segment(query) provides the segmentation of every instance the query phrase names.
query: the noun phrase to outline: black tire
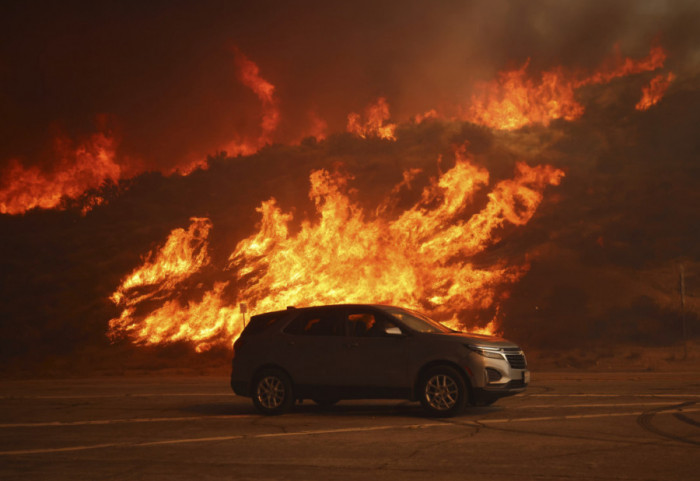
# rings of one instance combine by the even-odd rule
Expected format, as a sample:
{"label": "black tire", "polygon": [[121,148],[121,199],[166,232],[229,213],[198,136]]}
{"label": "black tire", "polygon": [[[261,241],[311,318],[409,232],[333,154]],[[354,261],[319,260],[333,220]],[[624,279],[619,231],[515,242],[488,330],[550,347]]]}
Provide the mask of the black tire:
{"label": "black tire", "polygon": [[268,415],[275,415],[285,413],[293,406],[294,402],[293,384],[289,376],[283,370],[272,368],[268,368],[263,370],[257,375],[253,384],[252,395],[252,400],[256,409],[262,413]]}
{"label": "black tire", "polygon": [[328,408],[334,405],[339,402],[339,399],[335,398],[315,398],[314,397],[313,402],[323,408]]}
{"label": "black tire", "polygon": [[467,404],[468,400],[468,390],[465,382],[461,375],[453,368],[449,366],[439,366],[429,369],[424,373],[419,384],[419,394],[421,404],[429,416],[438,417],[452,417],[462,412]]}

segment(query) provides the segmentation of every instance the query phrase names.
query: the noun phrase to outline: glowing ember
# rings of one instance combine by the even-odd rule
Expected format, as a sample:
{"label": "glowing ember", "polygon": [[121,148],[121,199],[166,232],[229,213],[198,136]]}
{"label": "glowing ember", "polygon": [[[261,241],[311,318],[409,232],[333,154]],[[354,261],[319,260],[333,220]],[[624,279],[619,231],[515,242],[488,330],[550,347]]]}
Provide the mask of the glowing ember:
{"label": "glowing ember", "polygon": [[652,106],[658,103],[663,97],[666,91],[675,78],[673,73],[669,72],[667,75],[660,74],[653,78],[648,86],[643,87],[642,92],[642,97],[635,107],[636,109],[641,111],[649,109]]}
{"label": "glowing ember", "polygon": [[520,69],[500,73],[497,79],[493,82],[480,85],[478,94],[473,95],[469,106],[463,116],[464,120],[502,130],[511,130],[535,123],[547,126],[555,119],[574,120],[582,116],[585,110],[575,97],[576,90],[586,85],[603,84],[619,77],[655,70],[663,66],[667,55],[659,46],[651,49],[648,56],[640,60],[615,56],[595,73],[585,76],[568,72],[561,68],[557,68],[544,72],[536,80],[527,76],[528,61]]}
{"label": "glowing ember", "polygon": [[[469,258],[496,242],[507,224],[523,225],[531,219],[542,199],[542,191],[549,185],[557,185],[564,173],[549,166],[532,167],[519,162],[514,178],[498,182],[488,194],[485,207],[472,216],[466,214],[475,196],[489,184],[489,174],[485,169],[475,166],[463,149],[458,149],[454,166],[423,189],[419,203],[392,219],[384,214],[372,216],[351,200],[347,194],[349,177],[322,169],[310,173],[310,194],[319,218],[302,222],[299,232],[292,235],[288,227],[293,214],[283,212],[274,199],[263,202],[258,211],[263,216],[257,232],[239,242],[230,256],[228,266],[219,271],[227,280],[217,283],[197,301],[180,301],[178,288],[207,264],[206,237],[210,225],[206,219],[194,219],[188,231],[180,229],[173,232],[163,248],[123,281],[113,298],[123,309],[122,315],[110,323],[112,336],[126,335],[135,342],[147,344],[189,340],[201,351],[216,345],[230,346],[241,330],[243,319],[233,306],[245,301],[251,315],[292,305],[356,302],[389,303],[417,308],[461,328],[476,328],[483,332],[497,332],[498,318],[480,328],[455,317],[455,313],[471,309],[497,309],[502,297],[496,294],[525,274],[528,266],[498,264],[487,269],[474,267]],[[401,185],[407,187],[417,171],[406,172]],[[230,282],[236,285],[236,294],[225,294]],[[145,294],[143,286],[151,286]]]}
{"label": "glowing ember", "polygon": [[[118,181],[121,174],[121,166],[115,162],[116,142],[110,135],[98,133],[75,149],[69,148],[70,142],[65,139],[57,139],[56,151],[59,158],[51,171],[45,172],[35,166],[26,168],[18,161],[13,161],[3,173],[0,189],[0,213],[13,214],[20,214],[37,207],[46,209],[58,207],[63,198],[76,199],[87,190],[98,187],[107,180]],[[84,209],[88,209],[99,201],[88,203]]]}
{"label": "glowing ember", "polygon": [[365,111],[365,120],[363,124],[360,114],[354,113],[348,114],[347,131],[356,135],[362,138],[378,138],[390,140],[396,140],[395,134],[396,124],[384,123],[390,118],[389,107],[385,98],[379,97],[375,103],[368,106]]}

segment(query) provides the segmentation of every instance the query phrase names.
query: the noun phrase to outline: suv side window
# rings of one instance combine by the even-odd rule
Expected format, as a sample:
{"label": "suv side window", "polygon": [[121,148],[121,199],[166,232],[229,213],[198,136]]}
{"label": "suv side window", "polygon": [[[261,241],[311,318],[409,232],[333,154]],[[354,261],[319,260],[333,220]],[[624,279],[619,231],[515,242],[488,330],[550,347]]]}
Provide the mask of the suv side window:
{"label": "suv side window", "polygon": [[288,313],[285,311],[281,312],[275,312],[252,316],[248,324],[245,328],[242,334],[256,334],[262,332]]}
{"label": "suv side window", "polygon": [[299,335],[322,336],[342,336],[345,334],[342,319],[337,313],[330,310],[314,311],[301,314],[287,325],[283,332],[288,334]]}
{"label": "suv side window", "polygon": [[387,335],[387,329],[393,327],[398,329],[398,326],[380,314],[374,312],[361,310],[352,310],[348,312],[347,321],[348,321],[349,335],[357,337],[382,337]]}

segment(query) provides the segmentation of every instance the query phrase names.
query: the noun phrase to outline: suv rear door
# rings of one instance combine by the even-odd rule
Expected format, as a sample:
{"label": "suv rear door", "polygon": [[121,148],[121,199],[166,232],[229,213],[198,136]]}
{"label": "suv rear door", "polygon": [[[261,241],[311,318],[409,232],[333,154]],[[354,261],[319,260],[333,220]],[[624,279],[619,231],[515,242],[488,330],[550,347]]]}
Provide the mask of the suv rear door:
{"label": "suv rear door", "polygon": [[304,310],[291,320],[282,331],[281,342],[278,346],[277,358],[280,365],[289,372],[296,386],[302,390],[319,386],[338,386],[343,384],[338,374],[343,372],[342,358],[341,353],[344,347],[345,339],[345,329],[341,312],[336,309],[321,309]]}

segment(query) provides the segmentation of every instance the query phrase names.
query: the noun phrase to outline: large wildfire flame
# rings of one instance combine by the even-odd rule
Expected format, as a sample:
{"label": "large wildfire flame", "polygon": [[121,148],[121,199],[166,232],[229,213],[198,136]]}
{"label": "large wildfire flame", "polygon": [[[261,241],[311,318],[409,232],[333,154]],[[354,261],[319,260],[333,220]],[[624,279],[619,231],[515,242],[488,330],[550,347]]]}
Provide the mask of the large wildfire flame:
{"label": "large wildfire flame", "polygon": [[260,76],[259,67],[242,53],[238,49],[234,49],[235,60],[238,70],[241,83],[252,90],[258,98],[262,107],[262,113],[260,125],[260,135],[254,139],[244,139],[238,138],[229,143],[224,149],[232,156],[254,154],[262,147],[270,143],[279,123],[280,115],[274,85]]}
{"label": "large wildfire flame", "polygon": [[[244,319],[235,306],[245,301],[250,314],[282,309],[286,306],[349,302],[376,302],[416,307],[461,328],[475,328],[454,316],[456,312],[471,309],[498,308],[498,292],[521,277],[527,270],[527,266],[498,264],[487,269],[476,268],[469,259],[498,240],[505,224],[520,226],[528,222],[540,204],[545,186],[559,184],[564,172],[548,166],[531,167],[518,162],[514,178],[498,182],[488,194],[485,207],[474,215],[464,216],[476,194],[489,184],[489,174],[485,169],[475,166],[463,148],[457,151],[455,165],[424,189],[420,201],[394,218],[382,214],[386,209],[378,208],[379,215],[370,215],[347,195],[348,176],[322,169],[311,172],[309,195],[316,207],[318,219],[304,221],[296,234],[290,234],[291,214],[283,212],[273,197],[258,208],[262,218],[257,232],[238,243],[220,274],[225,277],[196,300],[183,301],[181,297],[186,285],[210,265],[206,239],[210,226],[208,219],[193,219],[188,230],[176,229],[159,251],[151,254],[143,265],[127,277],[111,298],[123,309],[121,316],[110,322],[111,336],[126,335],[139,345],[188,340],[200,351],[216,345],[229,346],[242,330]],[[416,171],[408,171],[398,189],[405,187]],[[493,333],[498,327],[493,321],[484,331]]]}
{"label": "large wildfire flame", "polygon": [[[637,60],[617,54],[609,59],[595,72],[587,74],[556,68],[541,73],[539,77],[528,75],[528,63],[515,70],[501,72],[494,81],[480,85],[459,117],[463,120],[497,129],[510,130],[533,124],[549,125],[553,120],[562,119],[572,121],[582,116],[586,109],[576,98],[577,91],[584,86],[607,83],[616,78],[653,71],[663,67],[667,53],[660,47],[653,47],[645,58]],[[63,198],[76,199],[88,190],[99,188],[106,180],[115,182],[140,173],[132,167],[129,173],[125,173],[125,161],[116,157],[116,142],[109,134],[99,133],[69,153],[64,148],[57,163],[49,170],[45,171],[35,167],[26,167],[18,161],[11,161],[0,176],[0,214],[21,214],[32,208],[61,208]],[[272,142],[280,120],[279,101],[275,93],[275,86],[261,76],[259,67],[236,48],[232,48],[238,72],[238,80],[255,94],[261,104],[260,133],[254,137],[237,135],[221,149],[233,156],[253,154]],[[360,137],[396,140],[397,123],[389,123],[389,105],[385,98],[381,97],[365,108],[364,116],[354,112],[348,115],[346,130]],[[673,73],[657,75],[643,91],[643,97],[636,106],[637,110],[645,110],[660,101],[669,85],[675,78]],[[187,175],[199,168],[207,168],[207,162],[203,155],[178,164],[163,173]],[[327,122],[312,111],[309,116],[311,125],[299,138],[311,135],[320,140],[326,137]],[[419,123],[428,118],[441,117],[435,109],[414,116],[414,122]],[[102,199],[97,195],[85,200],[83,211],[101,203]]]}
{"label": "large wildfire flame", "polygon": [[[473,257],[498,241],[506,226],[523,226],[533,217],[547,185],[558,185],[564,173],[548,165],[535,167],[518,162],[514,178],[498,182],[487,195],[484,207],[476,213],[469,211],[475,197],[489,185],[489,172],[475,165],[463,147],[455,152],[455,165],[424,188],[420,201],[404,212],[391,212],[392,199],[386,199],[370,214],[348,195],[350,176],[322,169],[310,173],[310,194],[318,218],[303,221],[293,235],[292,214],[282,210],[273,197],[257,208],[262,218],[256,233],[238,243],[224,266],[214,266],[207,252],[210,220],[196,217],[188,229],[175,229],[161,249],[148,255],[143,265],[127,277],[111,298],[122,310],[121,316],[110,321],[110,337],[126,336],[139,345],[189,340],[199,352],[215,346],[229,346],[243,328],[245,314],[235,307],[244,302],[250,315],[295,305],[353,302],[370,302],[402,305],[417,308],[456,328],[487,333],[498,333],[500,306],[509,289],[529,268],[527,264],[512,265],[502,262],[486,267],[475,267]],[[539,123],[546,126],[555,119],[574,120],[583,115],[585,108],[576,98],[576,91],[584,86],[607,83],[619,77],[653,71],[663,66],[667,54],[660,48],[652,48],[648,56],[639,60],[615,56],[594,73],[568,72],[561,67],[542,73],[539,81],[527,76],[527,64],[518,70],[501,73],[495,81],[481,86],[462,119],[497,129],[508,130]],[[361,138],[396,140],[396,124],[391,123],[388,102],[382,97],[365,109],[364,116],[352,112],[348,117],[347,131]],[[260,78],[256,66],[239,56],[246,85],[253,89],[271,114],[263,117],[262,135],[250,149],[258,149],[279,121],[272,86]],[[458,314],[479,309],[495,313],[488,324],[470,322]],[[674,74],[653,81],[645,93],[658,101]],[[419,170],[409,168],[390,196],[410,187]],[[441,116],[434,109],[413,118],[414,123]]]}
{"label": "large wildfire flame", "polygon": [[[61,137],[57,138],[55,150],[59,159],[48,173],[37,167],[25,167],[18,161],[13,161],[3,173],[0,188],[0,213],[9,214],[20,214],[36,207],[47,209],[58,207],[64,197],[77,198],[87,190],[97,188],[108,180],[115,182],[119,180],[123,168],[115,160],[116,142],[111,135],[104,133],[96,133],[76,148],[72,147],[69,140]],[[93,198],[91,203],[96,204],[100,202],[99,198]]]}
{"label": "large wildfire flame", "polygon": [[[189,227],[173,230],[163,245],[144,258],[143,264],[126,277],[110,298],[121,310],[121,315],[110,321],[110,337],[127,337],[139,345],[189,341],[201,352],[215,346],[230,346],[243,328],[245,315],[238,306],[245,302],[248,316],[296,304],[300,306],[324,303],[370,302],[402,305],[417,308],[456,328],[492,333],[498,332],[500,305],[510,286],[529,269],[527,263],[475,267],[473,257],[496,243],[507,229],[527,224],[542,201],[542,193],[548,185],[558,185],[564,173],[548,165],[533,166],[518,162],[514,178],[497,182],[486,194],[490,173],[475,164],[464,148],[456,149],[454,166],[424,187],[420,200],[404,212],[394,212],[392,198],[387,198],[370,213],[350,197],[348,186],[353,177],[323,169],[310,172],[310,198],[316,207],[316,217],[302,221],[298,230],[292,227],[293,217],[272,198],[259,205],[261,219],[257,232],[237,243],[224,266],[215,264],[209,252],[209,234],[213,226],[208,218],[193,218]],[[665,65],[666,52],[655,46],[644,59],[613,56],[593,73],[554,68],[534,76],[528,72],[529,62],[515,70],[501,72],[495,80],[479,85],[457,119],[501,130],[511,130],[534,124],[548,125],[558,119],[573,121],[584,115],[585,108],[576,95],[583,87],[608,83],[619,77],[656,71]],[[5,171],[0,184],[0,213],[21,214],[32,208],[57,208],[64,198],[75,198],[107,181],[118,182],[126,173],[115,157],[116,142],[107,134],[95,134],[89,141],[61,156],[61,162],[49,173],[15,162]],[[280,121],[279,101],[273,84],[261,76],[258,66],[237,49],[233,49],[239,81],[253,92],[261,104],[260,131],[254,136],[236,136],[223,148],[231,155],[251,155],[272,142]],[[397,123],[390,123],[389,102],[381,96],[360,114],[348,114],[346,130],[361,139],[397,140]],[[645,110],[659,102],[675,77],[673,73],[657,74],[644,89],[636,110]],[[326,137],[327,122],[312,112],[310,131],[319,140]],[[389,196],[410,188],[419,170],[409,168]],[[476,324],[459,315],[470,310],[489,310],[493,318]],[[199,158],[176,169],[183,176],[207,164]],[[442,116],[433,108],[412,118],[415,123]],[[480,211],[473,213],[476,196],[485,203]],[[98,196],[87,207],[101,203]]]}
{"label": "large wildfire flame", "polygon": [[[70,148],[71,142],[63,137],[57,137],[54,141],[58,158],[48,172],[35,166],[25,167],[18,160],[12,160],[0,175],[0,214],[22,214],[33,208],[51,209],[60,208],[64,199],[76,199],[91,189],[97,189],[107,181],[117,182],[139,173],[131,166],[125,168],[126,160],[117,158],[117,142],[111,134],[102,132],[94,134],[76,148]],[[254,138],[238,136],[222,148],[230,155],[251,155],[272,141],[272,135],[278,126],[280,117],[274,85],[261,77],[258,66],[234,47],[234,58],[238,71],[238,78],[241,83],[252,90],[261,103],[262,113],[260,124],[260,134]],[[163,173],[168,174],[188,175],[196,169],[208,167],[206,159],[202,156],[179,164]],[[104,201],[98,194],[84,200],[82,209],[84,213]],[[312,134],[321,137],[326,125],[322,120],[312,116]]]}
{"label": "large wildfire flame", "polygon": [[496,81],[480,85],[478,93],[472,96],[470,104],[462,116],[464,120],[502,130],[511,130],[535,123],[547,126],[554,120],[561,119],[572,121],[582,116],[585,111],[585,107],[576,100],[576,91],[584,86],[607,83],[616,78],[655,70],[662,67],[666,59],[666,52],[660,47],[653,47],[646,58],[637,60],[617,55],[604,64],[597,72],[586,75],[579,73],[569,72],[562,68],[557,68],[541,73],[538,80],[527,76],[528,61],[518,70],[501,72]]}

